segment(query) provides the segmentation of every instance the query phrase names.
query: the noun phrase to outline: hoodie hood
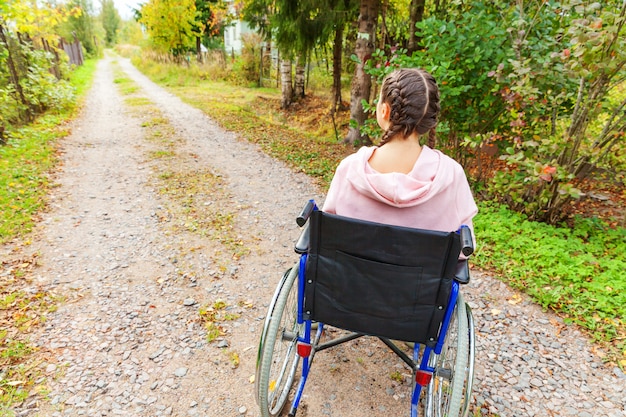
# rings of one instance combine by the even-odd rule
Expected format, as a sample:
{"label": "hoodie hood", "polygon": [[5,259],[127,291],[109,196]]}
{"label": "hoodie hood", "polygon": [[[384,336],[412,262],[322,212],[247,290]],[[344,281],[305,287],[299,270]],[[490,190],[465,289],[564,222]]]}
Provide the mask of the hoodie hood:
{"label": "hoodie hood", "polygon": [[363,147],[356,154],[357,163],[352,164],[345,177],[359,193],[373,199],[395,207],[410,207],[420,205],[427,201],[452,183],[454,178],[454,168],[447,163],[448,158],[442,153],[423,146],[422,151],[413,168],[408,174],[400,173],[378,173],[367,162],[377,147]]}

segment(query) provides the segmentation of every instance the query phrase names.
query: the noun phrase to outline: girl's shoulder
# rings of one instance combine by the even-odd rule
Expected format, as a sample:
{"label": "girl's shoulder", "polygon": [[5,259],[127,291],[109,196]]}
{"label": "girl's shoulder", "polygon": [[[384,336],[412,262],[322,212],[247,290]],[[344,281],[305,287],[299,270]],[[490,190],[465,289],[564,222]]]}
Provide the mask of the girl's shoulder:
{"label": "girl's shoulder", "polygon": [[433,149],[426,146],[424,146],[423,153],[426,149],[426,155],[430,154],[430,158],[437,158],[439,161],[439,163],[454,167],[457,169],[463,169],[460,163],[451,157],[441,151],[437,149]]}
{"label": "girl's shoulder", "polygon": [[363,161],[363,160],[367,161],[371,156],[377,147],[378,146],[363,146],[355,152],[351,154],[346,157],[341,161],[340,165],[344,165],[357,162],[355,161]]}

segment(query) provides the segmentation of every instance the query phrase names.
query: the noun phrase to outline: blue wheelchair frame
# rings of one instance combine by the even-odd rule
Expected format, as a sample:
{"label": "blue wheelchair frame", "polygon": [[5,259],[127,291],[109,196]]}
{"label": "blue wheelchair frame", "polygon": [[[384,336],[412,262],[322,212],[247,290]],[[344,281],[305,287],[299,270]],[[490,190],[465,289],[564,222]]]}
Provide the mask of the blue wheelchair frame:
{"label": "blue wheelchair frame", "polygon": [[[297,289],[297,324],[303,327],[303,334],[297,336],[297,353],[302,361],[302,371],[289,412],[289,416],[294,417],[300,403],[306,382],[316,353],[360,337],[366,334],[354,332],[319,344],[324,328],[324,323],[316,322],[317,329],[313,328],[312,320],[308,319],[304,313],[305,287],[305,275],[307,262],[309,255],[305,249],[300,246],[306,245],[299,242],[296,246],[296,250],[300,255],[298,266]],[[437,369],[430,363],[433,355],[441,355],[444,346],[452,317],[457,306],[460,285],[457,279],[453,279],[448,301],[436,342],[428,344],[424,343],[423,352],[420,357],[422,347],[420,343],[414,343],[412,359],[390,340],[384,337],[376,336],[411,368],[415,377],[411,399],[411,417],[418,417],[418,405],[422,391],[431,381]],[[461,235],[462,252],[468,256],[473,252],[473,241],[468,227],[464,225],[457,233]],[[313,211],[318,210],[314,201],[310,199],[297,220],[299,226],[304,226]],[[469,309],[466,317],[457,317],[457,320],[468,320],[471,326],[470,339],[473,339],[473,323]],[[471,393],[471,378],[473,374],[473,340],[470,344],[471,364],[469,387]],[[466,404],[461,414],[467,416],[469,400],[466,400]],[[470,275],[460,282],[466,283]],[[468,335],[458,335],[458,337],[465,337]],[[277,293],[282,289],[278,286]],[[311,336],[314,329],[316,334]]]}
{"label": "blue wheelchair frame", "polygon": [[[304,335],[298,338],[298,342],[305,346],[318,346],[311,350],[309,354],[302,357],[302,374],[288,416],[295,416],[298,407],[303,393],[315,353],[363,336],[363,334],[354,333],[317,345],[323,331],[324,324],[319,322],[315,337],[315,343],[312,343],[311,336],[312,324],[311,320],[303,320],[304,283],[305,277],[305,267],[308,255],[303,253],[300,258],[298,280],[298,312],[297,316],[298,324],[304,324]],[[435,369],[429,365],[431,353],[441,354],[450,321],[456,305],[460,284],[453,280],[452,289],[437,343],[435,347],[424,346],[424,352],[417,370],[416,363],[419,359],[420,345],[415,343],[412,360],[401,350],[387,339],[380,338],[395,353],[413,370],[426,375],[432,375]],[[415,383],[411,399],[411,417],[418,417],[418,403],[423,385]]]}

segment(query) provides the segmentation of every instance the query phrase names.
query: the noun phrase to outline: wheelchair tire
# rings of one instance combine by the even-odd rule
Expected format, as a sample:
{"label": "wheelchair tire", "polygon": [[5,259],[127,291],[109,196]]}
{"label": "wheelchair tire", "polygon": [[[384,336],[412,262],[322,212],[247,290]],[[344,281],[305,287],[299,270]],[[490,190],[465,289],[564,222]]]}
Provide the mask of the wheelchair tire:
{"label": "wheelchair tire", "polygon": [[[468,364],[470,353],[470,337],[468,327],[468,316],[465,302],[459,292],[456,307],[450,321],[442,350],[439,355],[433,354],[430,360],[432,365],[435,369],[432,379],[427,387],[425,413],[426,417],[457,417],[465,414],[465,405],[469,403],[469,395],[467,395],[467,386],[471,384],[468,377],[470,368]],[[473,374],[473,365],[471,369]]]}
{"label": "wheelchair tire", "polygon": [[470,307],[466,303],[466,308],[468,324],[468,355],[467,372],[464,396],[463,400],[462,417],[467,417],[469,414],[469,410],[474,379],[475,349],[475,332],[473,315]]}
{"label": "wheelchair tire", "polygon": [[303,325],[297,325],[297,285],[298,269],[297,265],[285,273],[270,307],[264,328],[259,349],[256,377],[257,400],[263,417],[274,417],[279,415],[287,401],[299,363],[296,345],[299,333],[303,331]]}

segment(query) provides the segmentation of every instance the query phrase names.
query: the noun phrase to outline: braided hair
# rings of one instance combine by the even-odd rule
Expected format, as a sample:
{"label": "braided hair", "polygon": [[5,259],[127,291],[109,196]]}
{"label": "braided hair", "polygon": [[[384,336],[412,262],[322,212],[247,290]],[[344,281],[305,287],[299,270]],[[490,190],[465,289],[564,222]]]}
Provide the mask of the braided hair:
{"label": "braided hair", "polygon": [[428,146],[434,148],[436,139],[435,130],[440,109],[439,96],[439,90],[433,76],[422,69],[410,68],[412,69],[399,69],[387,75],[383,82],[380,100],[390,106],[389,130],[385,131],[381,139],[381,146],[390,141],[394,136],[401,134],[406,138],[415,131],[419,136],[429,131]]}

